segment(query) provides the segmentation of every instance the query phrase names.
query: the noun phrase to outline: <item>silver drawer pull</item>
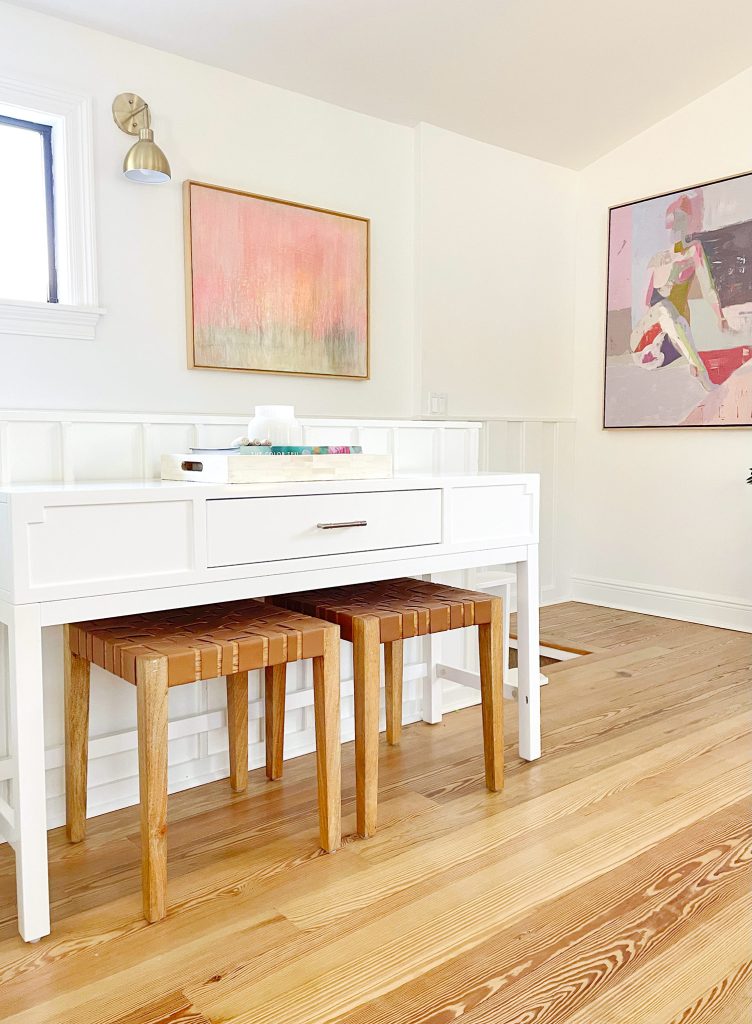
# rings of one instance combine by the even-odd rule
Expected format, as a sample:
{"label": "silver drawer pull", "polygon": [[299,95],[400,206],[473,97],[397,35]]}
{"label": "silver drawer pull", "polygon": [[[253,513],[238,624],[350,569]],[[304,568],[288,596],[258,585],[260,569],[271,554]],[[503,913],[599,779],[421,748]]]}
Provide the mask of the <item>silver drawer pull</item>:
{"label": "silver drawer pull", "polygon": [[321,523],[317,523],[317,528],[324,530],[358,527],[364,527],[368,525],[367,521],[363,520],[357,520],[355,521]]}

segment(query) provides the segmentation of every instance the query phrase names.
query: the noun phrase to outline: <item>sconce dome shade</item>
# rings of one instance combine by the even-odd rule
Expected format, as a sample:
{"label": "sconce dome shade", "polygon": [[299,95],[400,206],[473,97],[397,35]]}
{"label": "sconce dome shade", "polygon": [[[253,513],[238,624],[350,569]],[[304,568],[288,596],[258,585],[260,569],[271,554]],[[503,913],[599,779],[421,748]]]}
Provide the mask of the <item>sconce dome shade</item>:
{"label": "sconce dome shade", "polygon": [[123,165],[123,173],[129,180],[142,183],[160,183],[171,179],[171,171],[169,163],[164,153],[153,140],[153,131],[149,128],[142,128],[139,133],[139,141],[134,144],[126,155]]}

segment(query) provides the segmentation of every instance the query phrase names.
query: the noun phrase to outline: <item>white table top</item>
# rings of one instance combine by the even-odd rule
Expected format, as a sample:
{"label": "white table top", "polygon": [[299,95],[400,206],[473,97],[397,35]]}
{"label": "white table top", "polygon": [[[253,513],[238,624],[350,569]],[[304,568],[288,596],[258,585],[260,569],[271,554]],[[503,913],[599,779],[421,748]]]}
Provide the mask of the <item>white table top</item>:
{"label": "white table top", "polygon": [[491,486],[497,483],[531,485],[540,478],[534,473],[498,473],[482,472],[473,474],[410,474],[381,479],[244,484],[222,484],[185,481],[151,480],[78,481],[74,483],[48,482],[18,483],[0,486],[0,500],[6,501],[16,495],[30,494],[40,496],[62,495],[85,498],[94,494],[121,498],[128,495],[141,499],[146,496],[154,496],[163,499],[174,496],[219,497],[323,493],[364,492],[378,490],[404,490],[459,486]]}

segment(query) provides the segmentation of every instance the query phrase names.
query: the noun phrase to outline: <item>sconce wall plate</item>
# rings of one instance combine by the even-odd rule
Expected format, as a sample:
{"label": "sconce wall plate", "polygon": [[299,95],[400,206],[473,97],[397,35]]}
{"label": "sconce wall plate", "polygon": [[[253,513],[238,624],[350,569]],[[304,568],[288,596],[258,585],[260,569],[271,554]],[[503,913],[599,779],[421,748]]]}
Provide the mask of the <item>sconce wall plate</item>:
{"label": "sconce wall plate", "polygon": [[135,93],[122,93],[117,96],[113,102],[112,107],[113,118],[118,127],[123,131],[132,135],[138,135],[141,129],[150,127],[150,119],[148,103]]}

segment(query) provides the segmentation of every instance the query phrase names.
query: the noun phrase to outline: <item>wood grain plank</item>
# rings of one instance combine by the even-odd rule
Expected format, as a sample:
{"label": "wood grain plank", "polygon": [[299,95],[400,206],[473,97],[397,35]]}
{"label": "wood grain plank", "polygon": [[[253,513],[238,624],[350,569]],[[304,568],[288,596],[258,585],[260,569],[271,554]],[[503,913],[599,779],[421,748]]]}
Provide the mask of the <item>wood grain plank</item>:
{"label": "wood grain plank", "polygon": [[669,1024],[739,1024],[752,1018],[752,958],[742,962],[738,968],[720,979],[699,996],[696,1000],[678,1012],[671,1020]]}
{"label": "wood grain plank", "polygon": [[172,992],[157,1000],[151,1001],[146,1005],[128,1013],[118,1019],[114,1024],[211,1024],[185,997],[182,992]]}
{"label": "wood grain plank", "polygon": [[741,895],[749,883],[750,826],[742,803],[703,820],[630,860],[616,871],[597,878],[494,934],[489,940],[341,1019],[341,1024],[383,1024],[397,1018],[404,1024],[436,1024],[448,1020],[504,1022],[511,1019],[558,1020],[610,982],[616,974],[651,956],[653,950],[696,920],[698,910],[715,911],[727,896]]}
{"label": "wood grain plank", "polygon": [[[439,726],[407,725],[398,748],[382,744],[379,764],[380,828],[367,843],[357,839],[354,745],[343,746],[343,845],[336,857],[321,856],[316,821],[316,769],[313,755],[286,762],[284,786],[269,786],[263,769],[249,773],[247,790],[228,800],[224,781],[176,794],[170,800],[170,914],[154,929],[143,921],[139,904],[138,813],[134,807],[88,820],[86,841],[71,845],[62,829],[49,833],[54,932],[35,946],[22,945],[16,934],[12,852],[0,848],[0,1016],[14,1024],[205,1024],[209,1021],[300,1024],[445,1024],[449,1021],[555,1024],[740,1024],[749,1014],[750,949],[744,946],[750,816],[748,758],[752,717],[752,646],[747,634],[569,603],[542,609],[542,635],[598,652],[550,669],[551,684],[544,689],[544,758],[529,765],[516,756],[516,716],[507,722],[504,793],[491,795],[483,788],[484,762],[478,748],[480,708],[447,716]],[[273,649],[278,655],[324,639],[292,628]],[[271,612],[258,617],[258,638],[276,639]]]}
{"label": "wood grain plank", "polygon": [[[565,827],[578,831],[575,847],[602,829],[612,813],[619,821],[622,812],[631,813],[631,802],[642,807],[680,795],[689,778],[713,795],[718,781],[735,768],[742,768],[747,756],[744,745],[738,742],[739,724],[723,721],[689,737],[682,737],[652,751],[561,788],[534,801],[505,808],[502,814],[484,817],[459,829],[451,823],[437,837],[432,837],[433,822],[426,816],[410,825],[410,829],[425,829],[421,843],[404,850],[399,847],[388,860],[377,859],[369,876],[370,885],[366,888],[361,878],[339,882],[337,890],[324,889],[277,903],[284,914],[301,928],[318,928],[372,903],[382,903],[389,895],[414,886],[415,880],[448,872],[456,875],[460,866],[471,861],[477,869],[481,859],[493,869],[502,847],[509,855],[518,849],[524,861],[527,846],[554,834],[563,836]],[[735,802],[746,790],[743,778],[727,789],[727,803]],[[354,852],[368,860],[370,850],[362,846]],[[628,806],[623,796],[631,789],[636,790]],[[587,813],[599,806],[602,817]]]}
{"label": "wood grain plank", "polygon": [[[718,909],[711,919],[696,926],[682,942],[650,958],[634,976],[615,983],[577,1012],[564,1018],[567,1024],[590,1024],[594,1019],[605,1024],[620,1024],[625,1020],[669,1020],[685,1008],[688,1000],[701,995],[717,977],[736,973],[749,956],[744,937],[752,925],[752,894],[746,893],[743,897]],[[711,943],[714,951],[712,958],[707,955]]]}
{"label": "wood grain plank", "polygon": [[[602,872],[612,870],[654,843],[718,808],[719,777],[702,784],[700,770],[686,783],[677,777],[674,790],[682,793],[666,801],[662,792],[641,801],[639,823],[625,806],[560,833],[503,860],[503,873],[496,855],[480,870],[470,863],[468,872],[435,887],[433,891],[409,902],[409,911],[401,907],[385,912],[383,898],[377,901],[378,911],[358,933],[313,946],[306,958],[242,987],[242,993],[223,993],[220,985],[210,992],[187,989],[187,993],[208,1016],[237,1018],[237,1024],[266,1023],[282,1018],[289,1024],[305,1024],[350,1012],[356,999],[361,1002],[376,998],[411,977],[482,942],[505,923],[528,911],[530,905],[550,900]],[[729,792],[729,803],[739,800],[747,788],[741,782]],[[340,916],[339,906],[331,916]]]}

